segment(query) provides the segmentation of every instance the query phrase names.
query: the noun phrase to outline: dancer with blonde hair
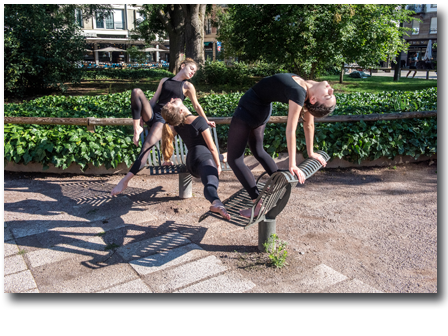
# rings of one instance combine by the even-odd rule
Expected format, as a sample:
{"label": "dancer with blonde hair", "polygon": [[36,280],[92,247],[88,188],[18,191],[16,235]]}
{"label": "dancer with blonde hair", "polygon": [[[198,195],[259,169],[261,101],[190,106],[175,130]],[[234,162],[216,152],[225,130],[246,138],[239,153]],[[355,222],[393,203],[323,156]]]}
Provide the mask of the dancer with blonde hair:
{"label": "dancer with blonde hair", "polygon": [[138,147],[140,134],[143,130],[143,122],[147,125],[149,130],[148,134],[142,146],[141,152],[126,176],[115,186],[111,192],[112,196],[120,193],[127,188],[129,182],[144,166],[151,149],[162,137],[162,129],[165,122],[161,115],[161,108],[173,98],[177,98],[183,101],[187,96],[191,101],[194,108],[199,115],[202,116],[208,125],[215,127],[215,122],[209,122],[202,108],[197,99],[196,92],[194,85],[187,81],[196,74],[198,66],[194,60],[187,58],[181,64],[178,73],[172,78],[162,78],[154,95],[149,102],[142,90],[137,88],[132,91],[131,98],[131,107],[133,119],[134,134],[133,139],[134,144]]}
{"label": "dancer with blonde hair", "polygon": [[177,133],[181,137],[187,147],[188,151],[186,162],[187,170],[195,177],[200,178],[204,186],[204,197],[211,203],[210,210],[221,215],[225,219],[229,220],[230,216],[227,212],[217,193],[221,171],[220,161],[223,161],[224,156],[219,156],[218,151],[213,141],[212,136],[205,118],[201,116],[193,116],[179,98],[173,99],[162,108],[161,113],[166,122],[163,127],[162,144],[162,152],[165,162],[169,163],[174,151],[173,143],[174,137]]}

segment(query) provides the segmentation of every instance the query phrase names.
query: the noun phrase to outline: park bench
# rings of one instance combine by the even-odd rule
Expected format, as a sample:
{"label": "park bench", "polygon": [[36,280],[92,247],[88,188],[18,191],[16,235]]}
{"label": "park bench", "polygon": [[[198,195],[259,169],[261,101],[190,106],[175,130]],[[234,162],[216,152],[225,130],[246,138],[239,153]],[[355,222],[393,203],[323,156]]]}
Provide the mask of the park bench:
{"label": "park bench", "polygon": [[[285,207],[289,199],[291,193],[292,187],[298,185],[298,179],[288,171],[280,170],[270,176],[270,177],[265,183],[261,182],[261,178],[267,173],[263,173],[257,180],[257,186],[261,191],[258,197],[253,204],[247,192],[244,187],[223,202],[229,214],[234,217],[233,221],[239,222],[243,217],[239,215],[239,210],[251,207],[251,216],[243,226],[246,229],[258,223],[258,247],[260,251],[264,251],[264,243],[268,241],[270,236],[276,232],[276,218]],[[317,160],[308,158],[298,166],[304,172],[306,180],[313,175],[322,167],[321,163]],[[215,213],[209,211],[200,217],[199,222],[210,216],[223,219]],[[256,217],[254,214],[255,209],[260,200],[263,206]],[[316,151],[328,162],[330,158],[324,151]]]}
{"label": "park bench", "polygon": [[[161,153],[161,141],[157,142],[155,146],[151,150],[144,168],[141,169],[148,169],[151,175],[156,175],[179,174],[179,198],[192,198],[192,177],[186,167],[186,159],[188,151],[184,143],[178,134],[174,139],[174,151],[171,160],[174,165],[162,165],[163,161]],[[210,127],[211,132],[218,151],[218,155],[220,155],[220,151],[219,146],[216,128]],[[139,135],[143,144],[144,140],[148,133],[148,130],[145,124],[143,132]],[[220,162],[222,171],[226,171],[231,170],[230,166],[226,163]]]}

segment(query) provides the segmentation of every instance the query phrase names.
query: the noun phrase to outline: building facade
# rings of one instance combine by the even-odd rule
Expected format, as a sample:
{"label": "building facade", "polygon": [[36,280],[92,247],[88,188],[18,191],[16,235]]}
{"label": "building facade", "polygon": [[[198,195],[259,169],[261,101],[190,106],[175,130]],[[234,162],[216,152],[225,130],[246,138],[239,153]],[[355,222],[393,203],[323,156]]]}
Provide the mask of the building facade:
{"label": "building facade", "polygon": [[[76,12],[76,19],[81,28],[86,39],[86,48],[84,56],[84,61],[97,62],[95,63],[104,62],[118,63],[123,62],[128,63],[133,61],[125,51],[132,46],[136,46],[139,50],[145,48],[145,44],[144,40],[131,40],[131,31],[136,27],[134,26],[144,19],[138,12],[139,6],[112,4],[113,12],[109,17],[102,19],[96,16],[86,20],[82,18],[81,12]],[[169,61],[169,51],[165,44],[167,44],[154,41],[151,45],[153,50],[146,52],[146,59],[150,62],[159,62],[160,60]],[[100,50],[109,47],[120,49],[116,51],[102,51]]]}
{"label": "building facade", "polygon": [[412,10],[416,13],[413,16],[421,21],[414,20],[410,23],[405,23],[404,27],[413,28],[404,39],[409,43],[409,47],[406,53],[402,53],[401,59],[403,64],[409,65],[409,61],[412,55],[416,53],[418,58],[421,62],[425,55],[428,44],[431,43],[432,49],[432,54],[433,62],[437,61],[437,4],[415,4],[413,5],[407,5],[407,9]]}

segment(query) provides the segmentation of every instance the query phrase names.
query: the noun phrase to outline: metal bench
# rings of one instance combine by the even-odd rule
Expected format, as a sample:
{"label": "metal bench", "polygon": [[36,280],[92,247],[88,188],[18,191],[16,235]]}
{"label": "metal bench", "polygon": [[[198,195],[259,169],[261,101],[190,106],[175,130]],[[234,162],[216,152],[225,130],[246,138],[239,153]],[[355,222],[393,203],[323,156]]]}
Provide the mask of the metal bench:
{"label": "metal bench", "polygon": [[[261,178],[268,173],[263,173],[257,180],[257,186],[261,191],[254,204],[252,203],[249,196],[244,188],[240,190],[223,202],[230,214],[239,216],[239,219],[244,218],[239,215],[239,210],[250,207],[252,207],[251,216],[243,227],[247,229],[253,225],[258,223],[258,247],[260,251],[264,251],[263,243],[267,242],[272,233],[276,233],[276,218],[286,206],[290,196],[292,187],[297,185],[298,181],[297,177],[289,172],[284,170],[275,172],[265,183],[261,183]],[[306,180],[316,173],[322,166],[320,162],[314,159],[307,159],[298,166],[304,172]],[[221,218],[214,213],[210,211],[200,217],[199,222],[210,216]],[[254,215],[255,207],[262,200],[262,206],[257,216]],[[323,156],[328,163],[330,157],[324,151],[318,151],[317,153]]]}
{"label": "metal bench", "polygon": [[[162,166],[163,160],[161,153],[161,141],[157,142],[150,152],[146,163],[143,169],[149,169],[151,175],[156,175],[179,174],[179,198],[192,198],[192,176],[188,171],[186,167],[186,159],[188,151],[186,146],[180,137],[177,134],[174,139],[174,151],[171,160],[174,164],[169,166]],[[216,128],[210,128],[219,156],[220,152],[217,135]],[[148,133],[148,130],[145,124],[143,131],[140,136],[142,143],[143,143]],[[230,166],[226,163],[220,162],[223,171],[231,170]]]}

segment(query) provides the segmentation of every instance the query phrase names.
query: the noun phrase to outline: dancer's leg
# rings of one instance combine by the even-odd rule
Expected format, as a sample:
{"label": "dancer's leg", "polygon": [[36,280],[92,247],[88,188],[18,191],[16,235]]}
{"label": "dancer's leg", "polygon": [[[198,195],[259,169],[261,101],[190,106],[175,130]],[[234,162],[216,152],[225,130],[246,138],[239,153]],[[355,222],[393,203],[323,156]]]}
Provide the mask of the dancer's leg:
{"label": "dancer's leg", "polygon": [[[143,122],[148,122],[153,117],[153,112],[149,101],[146,97],[141,89],[137,88],[132,90],[131,97],[131,109],[133,120],[139,120],[142,116]],[[138,145],[140,133],[143,131],[143,128],[139,127],[134,132],[133,142],[137,147]]]}
{"label": "dancer's leg", "polygon": [[204,196],[211,204],[210,209],[211,211],[219,214],[226,219],[230,219],[230,216],[227,212],[224,206],[219,198],[217,191],[219,183],[218,170],[213,159],[208,159],[201,162],[195,167],[193,168],[195,175],[199,175],[204,186]]}
{"label": "dancer's leg", "polygon": [[121,193],[127,187],[129,180],[143,168],[147,159],[151,149],[162,137],[162,133],[163,123],[159,122],[155,122],[149,131],[148,135],[143,144],[142,149],[137,159],[134,163],[127,175],[117,184],[111,192],[111,196]]}
{"label": "dancer's leg", "polygon": [[271,175],[277,171],[278,171],[278,167],[273,159],[264,149],[263,143],[264,135],[266,124],[264,124],[250,131],[248,144],[251,151],[254,156],[260,163],[268,174]]}
{"label": "dancer's leg", "polygon": [[244,152],[250,135],[251,129],[244,121],[236,117],[233,117],[230,126],[228,136],[228,151],[227,160],[235,175],[239,181],[248,192],[251,199],[257,199],[259,192],[254,177],[250,169],[244,164]]}

